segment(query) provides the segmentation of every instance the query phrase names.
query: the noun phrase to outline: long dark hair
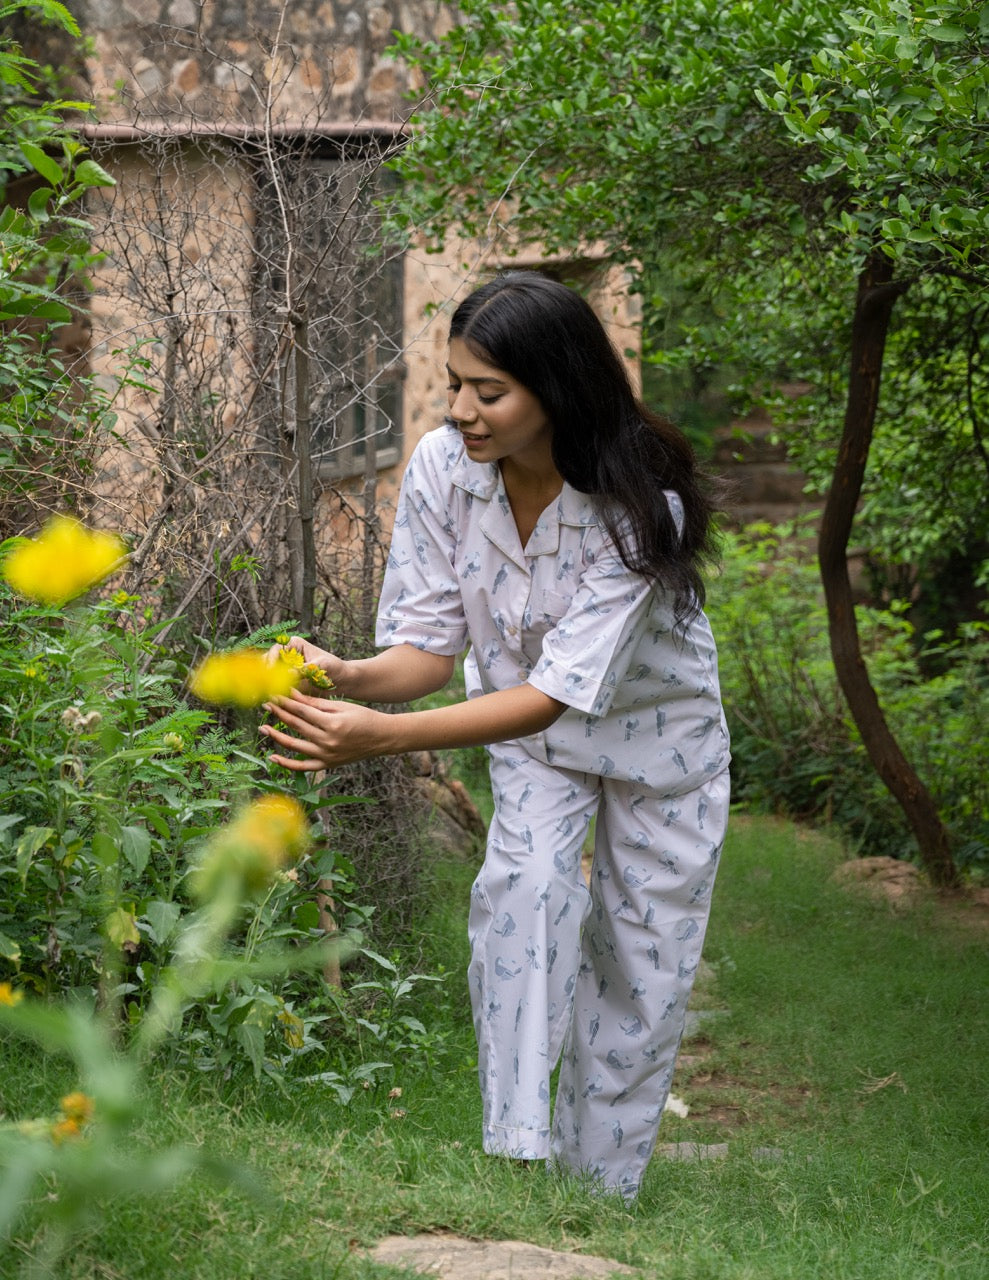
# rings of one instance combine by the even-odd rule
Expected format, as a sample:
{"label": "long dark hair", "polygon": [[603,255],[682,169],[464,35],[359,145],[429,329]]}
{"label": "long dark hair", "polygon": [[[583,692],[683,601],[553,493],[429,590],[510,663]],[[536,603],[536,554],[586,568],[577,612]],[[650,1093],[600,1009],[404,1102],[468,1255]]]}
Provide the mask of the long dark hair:
{"label": "long dark hair", "polygon": [[[454,311],[449,337],[462,339],[476,356],[511,375],[539,399],[553,427],[552,452],[557,471],[573,488],[598,498],[601,516],[627,568],[652,579],[672,595],[677,621],[686,621],[702,607],[705,591],[699,568],[713,554],[712,518],[713,508],[689,442],[674,424],[646,408],[636,397],[623,362],[590,305],[574,290],[533,271],[506,272],[469,295]],[[684,526],[679,535],[663,491],[675,490],[683,502]]]}

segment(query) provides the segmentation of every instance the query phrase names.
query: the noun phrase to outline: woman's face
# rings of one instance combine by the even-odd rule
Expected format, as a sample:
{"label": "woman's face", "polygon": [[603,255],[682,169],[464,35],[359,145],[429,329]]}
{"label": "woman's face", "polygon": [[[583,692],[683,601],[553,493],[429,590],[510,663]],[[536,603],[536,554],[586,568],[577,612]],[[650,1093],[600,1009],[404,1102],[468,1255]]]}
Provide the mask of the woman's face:
{"label": "woman's face", "polygon": [[451,417],[461,432],[468,455],[473,461],[496,462],[508,458],[542,470],[551,461],[552,427],[538,398],[509,374],[486,362],[473,353],[461,338],[452,338],[449,345],[448,373],[449,377],[448,398]]}

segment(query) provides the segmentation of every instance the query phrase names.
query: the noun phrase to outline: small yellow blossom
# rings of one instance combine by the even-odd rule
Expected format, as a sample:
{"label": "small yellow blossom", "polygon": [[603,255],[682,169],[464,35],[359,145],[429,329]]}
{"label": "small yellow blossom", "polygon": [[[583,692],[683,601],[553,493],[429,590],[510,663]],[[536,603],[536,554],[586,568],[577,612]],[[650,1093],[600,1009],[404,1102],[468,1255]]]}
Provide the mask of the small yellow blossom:
{"label": "small yellow blossom", "polygon": [[303,806],[292,797],[284,794],[271,794],[259,798],[247,805],[233,821],[216,833],[210,842],[206,857],[194,875],[193,889],[200,899],[207,899],[215,893],[221,882],[232,877],[240,880],[246,890],[253,893],[266,888],[277,875],[304,852],[311,838],[309,825]]}
{"label": "small yellow blossom", "polygon": [[64,1116],[68,1119],[73,1119],[80,1123],[86,1123],[92,1118],[94,1107],[93,1099],[84,1093],[77,1091],[67,1095],[61,1099],[60,1106]]}
{"label": "small yellow blossom", "polygon": [[333,682],[317,664],[310,662],[303,665],[300,673],[303,678],[315,687],[324,690],[331,690],[335,687]]}
{"label": "small yellow blossom", "polygon": [[22,669],[25,676],[30,679],[35,679],[39,677],[40,673],[39,668],[32,664],[29,664]]}
{"label": "small yellow blossom", "polygon": [[77,1119],[66,1117],[52,1124],[50,1131],[51,1140],[57,1145],[61,1145],[65,1141],[81,1137],[82,1127]]}
{"label": "small yellow blossom", "polygon": [[56,517],[46,523],[38,538],[20,541],[8,555],[2,566],[3,576],[16,592],[37,603],[48,605],[60,605],[76,597],[103,580],[120,565],[125,555],[125,545],[117,535],[87,529],[76,520],[68,517]]}
{"label": "small yellow blossom", "polygon": [[173,751],[178,751],[182,750],[184,745],[183,738],[178,733],[172,732],[168,732],[163,735],[162,742],[163,746]]}
{"label": "small yellow blossom", "polygon": [[281,633],[275,636],[275,643],[284,646],[288,645],[290,642],[290,636],[283,633]]}
{"label": "small yellow blossom", "polygon": [[280,653],[280,661],[284,663],[291,668],[297,669],[303,667],[304,663],[304,659],[303,655],[299,650],[286,646],[282,646]]}
{"label": "small yellow blossom", "polygon": [[13,989],[9,982],[0,982],[0,1004],[11,1007],[15,1006],[21,1002],[23,998],[23,992]]}
{"label": "small yellow blossom", "polygon": [[83,1129],[92,1119],[94,1108],[93,1099],[81,1091],[76,1091],[65,1096],[60,1100],[61,1117],[51,1124],[49,1131],[52,1140],[57,1146],[68,1140],[74,1140],[82,1136]]}
{"label": "small yellow blossom", "polygon": [[298,682],[298,674],[283,662],[270,662],[262,649],[244,648],[239,650],[210,655],[195,670],[190,679],[190,688],[193,694],[203,701],[217,705],[257,706],[273,698],[286,696]]}

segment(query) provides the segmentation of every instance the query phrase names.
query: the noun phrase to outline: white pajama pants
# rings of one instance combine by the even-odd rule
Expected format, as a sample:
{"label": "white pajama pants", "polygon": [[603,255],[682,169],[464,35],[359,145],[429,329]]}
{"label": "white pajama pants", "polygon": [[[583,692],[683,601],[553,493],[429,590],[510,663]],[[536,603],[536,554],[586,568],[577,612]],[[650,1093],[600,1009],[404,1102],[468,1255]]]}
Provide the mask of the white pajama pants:
{"label": "white pajama pants", "polygon": [[[662,800],[634,783],[553,768],[530,757],[520,742],[492,746],[489,752],[495,807],[484,863],[471,892],[469,981],[478,1048],[485,1151],[521,1159],[549,1159],[559,1167],[589,1174],[599,1185],[633,1199],[653,1149],[682,1034],[687,1002],[700,957],[728,812],[729,784],[727,771],[688,794]],[[597,813],[590,891],[581,873],[581,853],[588,827]],[[551,1128],[549,1077],[562,1056]]]}

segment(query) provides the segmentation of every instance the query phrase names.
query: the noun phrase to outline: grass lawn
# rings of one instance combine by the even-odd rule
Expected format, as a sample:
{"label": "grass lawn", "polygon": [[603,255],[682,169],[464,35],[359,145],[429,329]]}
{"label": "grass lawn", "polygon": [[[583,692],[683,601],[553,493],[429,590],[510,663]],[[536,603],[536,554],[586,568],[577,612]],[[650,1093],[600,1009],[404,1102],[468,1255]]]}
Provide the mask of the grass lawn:
{"label": "grass lawn", "polygon": [[[666,1117],[660,1142],[728,1143],[724,1158],[688,1163],[655,1158],[635,1209],[591,1196],[585,1187],[487,1158],[480,1151],[473,1043],[463,979],[469,867],[445,865],[435,916],[422,924],[428,951],[453,974],[441,1000],[424,987],[422,1017],[446,1037],[438,1063],[399,1062],[391,1079],[343,1106],[311,1085],[290,1088],[158,1075],[135,1144],[203,1146],[255,1174],[257,1195],[195,1178],[156,1194],[99,1205],[88,1230],[58,1265],[58,1280],[318,1280],[409,1275],[369,1261],[362,1250],[386,1234],[449,1231],[477,1238],[507,1238],[610,1257],[660,1280],[984,1280],[989,1274],[989,1051],[987,927],[977,908],[925,899],[897,907],[831,880],[842,851],[827,839],[775,820],[737,817],[730,832],[705,953],[708,967],[697,1004],[719,1012],[684,1047],[673,1090],[691,1107],[687,1118]],[[7,1119],[49,1111],[60,1092],[76,1086],[63,1065],[1,1041],[0,1105]],[[0,1248],[0,1277],[26,1276],[38,1247],[35,1223],[28,1218]],[[59,1190],[45,1185],[38,1200]]]}

